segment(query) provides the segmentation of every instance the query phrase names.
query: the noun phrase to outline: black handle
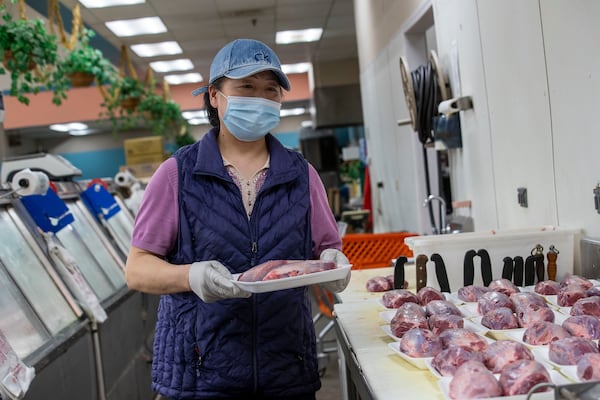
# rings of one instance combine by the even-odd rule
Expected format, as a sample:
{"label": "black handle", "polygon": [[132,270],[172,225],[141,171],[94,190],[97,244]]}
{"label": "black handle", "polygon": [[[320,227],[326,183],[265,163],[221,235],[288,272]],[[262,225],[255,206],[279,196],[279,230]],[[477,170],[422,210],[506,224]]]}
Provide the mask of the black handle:
{"label": "black handle", "polygon": [[536,254],[535,256],[534,254],[535,262],[535,266],[537,278],[538,282],[545,280],[545,276],[544,255],[542,254]]}
{"label": "black handle", "polygon": [[513,281],[516,286],[523,286],[524,266],[524,260],[521,256],[517,256],[515,257],[514,258],[514,276]]}
{"label": "black handle", "polygon": [[502,274],[502,278],[505,279],[512,281],[513,277],[514,263],[512,258],[507,256],[503,260],[504,265],[503,267]]}
{"label": "black handle", "polygon": [[407,257],[401,256],[402,257],[397,257],[394,266],[394,289],[404,289],[405,273],[405,265],[407,261]]}
{"label": "black handle", "polygon": [[492,272],[491,260],[488,252],[484,249],[480,249],[477,253],[481,260],[481,270],[483,285],[488,286],[493,279]]}
{"label": "black handle", "polygon": [[475,250],[471,249],[466,252],[464,257],[463,268],[464,268],[463,275],[464,273],[463,284],[465,286],[472,285],[474,280],[474,268],[473,259],[476,254]]}
{"label": "black handle", "polygon": [[434,252],[430,258],[435,264],[435,270],[438,283],[442,292],[446,292],[451,293],[449,282],[445,265],[443,260],[440,254]]}

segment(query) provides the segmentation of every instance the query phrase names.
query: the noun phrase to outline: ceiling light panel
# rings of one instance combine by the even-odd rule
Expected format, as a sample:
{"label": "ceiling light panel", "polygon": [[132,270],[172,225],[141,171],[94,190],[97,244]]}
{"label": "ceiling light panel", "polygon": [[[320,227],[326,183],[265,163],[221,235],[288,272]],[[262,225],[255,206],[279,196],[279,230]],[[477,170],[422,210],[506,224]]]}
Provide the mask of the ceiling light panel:
{"label": "ceiling light panel", "polygon": [[145,0],[82,0],[78,1],[86,8],[103,8],[115,6],[119,6],[139,4],[145,3]]}
{"label": "ceiling light panel", "polygon": [[123,20],[106,21],[105,25],[118,37],[128,37],[142,35],[163,33],[167,31],[167,28],[159,17],[147,17],[142,18]]}
{"label": "ceiling light panel", "polygon": [[202,75],[198,73],[189,73],[185,74],[168,75],[164,76],[164,80],[168,83],[172,85],[176,85],[188,83],[194,83],[201,82],[203,79]]}
{"label": "ceiling light panel", "polygon": [[281,66],[283,72],[287,74],[294,74],[305,73],[307,72],[312,68],[312,64],[308,62],[302,62],[304,63],[289,64],[285,64]]}
{"label": "ceiling light panel", "polygon": [[194,68],[194,66],[190,59],[176,59],[178,60],[160,61],[151,62],[150,65],[153,70],[158,73],[164,73],[174,71],[183,71],[190,70]]}
{"label": "ceiling light panel", "polygon": [[308,42],[312,42],[320,40],[322,33],[322,28],[309,28],[311,29],[296,30],[280,31],[276,33],[276,44],[286,44]]}
{"label": "ceiling light panel", "polygon": [[136,53],[140,57],[153,57],[165,55],[172,55],[181,54],[183,51],[179,44],[175,41],[167,41],[163,42],[144,44],[139,44],[131,45],[131,50]]}

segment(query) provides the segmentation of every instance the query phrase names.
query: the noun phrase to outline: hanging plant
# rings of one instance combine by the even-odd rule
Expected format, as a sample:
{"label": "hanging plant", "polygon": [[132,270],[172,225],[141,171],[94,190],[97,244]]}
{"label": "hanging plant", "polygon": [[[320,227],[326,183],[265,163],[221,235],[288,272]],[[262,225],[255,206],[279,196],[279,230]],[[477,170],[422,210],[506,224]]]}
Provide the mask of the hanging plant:
{"label": "hanging plant", "polygon": [[107,117],[113,126],[113,131],[123,130],[127,130],[139,125],[139,116],[137,112],[137,107],[143,97],[148,92],[144,83],[136,78],[129,76],[121,76],[113,84],[108,86],[104,93],[104,100],[102,104],[106,111],[101,112],[100,117]]}
{"label": "hanging plant", "polygon": [[162,94],[150,93],[144,96],[138,107],[138,112],[145,116],[153,134],[163,136],[168,139],[175,138],[180,132],[186,121],[183,117],[179,104],[171,100],[166,100]]}
{"label": "hanging plant", "polygon": [[59,105],[66,96],[66,88],[59,85],[54,88],[54,82],[63,82],[62,70],[54,68],[57,58],[57,43],[56,36],[48,33],[45,28],[43,21],[39,19],[33,20],[26,19],[24,2],[19,0],[20,18],[15,20],[4,4],[0,5],[0,13],[4,23],[0,27],[0,55],[3,66],[0,70],[0,74],[9,74],[11,79],[10,95],[16,97],[19,102],[28,105],[30,100],[25,95],[31,93],[35,94],[45,87],[50,88],[52,82],[54,91],[52,102]]}

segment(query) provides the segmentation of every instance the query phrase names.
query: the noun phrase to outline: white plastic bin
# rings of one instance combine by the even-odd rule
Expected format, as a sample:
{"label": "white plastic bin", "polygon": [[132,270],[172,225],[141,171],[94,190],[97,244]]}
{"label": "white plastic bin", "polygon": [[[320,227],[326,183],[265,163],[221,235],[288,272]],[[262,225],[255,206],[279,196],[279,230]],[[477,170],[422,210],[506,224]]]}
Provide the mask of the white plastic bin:
{"label": "white plastic bin", "polygon": [[[541,244],[544,249],[544,266],[548,265],[546,255],[550,246],[554,245],[559,252],[557,263],[557,280],[561,280],[565,275],[574,273],[574,244],[575,236],[581,231],[576,229],[568,229],[552,226],[540,226],[542,227],[452,234],[408,237],[405,242],[413,252],[415,257],[421,254],[425,255],[430,259],[432,254],[436,253],[440,254],[445,264],[451,291],[455,291],[463,285],[463,268],[465,253],[472,249],[476,251],[483,249],[487,250],[491,260],[493,279],[501,278],[504,257],[510,257],[521,256],[525,260],[537,244]],[[435,271],[435,264],[431,261],[427,261],[427,286],[439,288]],[[474,284],[482,285],[480,265],[480,258],[476,256],[474,260],[475,270]]]}

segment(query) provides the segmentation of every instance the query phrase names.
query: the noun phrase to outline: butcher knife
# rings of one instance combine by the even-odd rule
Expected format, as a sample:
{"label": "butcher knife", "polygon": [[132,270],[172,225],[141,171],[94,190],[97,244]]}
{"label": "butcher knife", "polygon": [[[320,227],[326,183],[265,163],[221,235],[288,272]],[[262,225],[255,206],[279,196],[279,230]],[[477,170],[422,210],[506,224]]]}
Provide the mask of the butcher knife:
{"label": "butcher knife", "polygon": [[483,283],[486,287],[490,284],[493,279],[492,274],[491,260],[488,252],[484,249],[480,249],[476,254],[480,257],[481,267],[481,274]]}
{"label": "butcher knife", "polygon": [[445,292],[449,293],[451,292],[449,282],[445,265],[443,260],[440,254],[436,253],[431,255],[431,259],[435,264],[435,270],[438,283],[440,287],[441,292]]}
{"label": "butcher knife", "polygon": [[535,266],[536,256],[532,255],[531,255],[526,258],[525,262],[524,271],[524,285],[527,286],[533,285],[535,281],[535,276],[536,270]]}
{"label": "butcher knife", "polygon": [[522,257],[521,256],[517,256],[513,258],[514,262],[514,277],[513,281],[516,286],[523,286],[524,266],[524,261]]}
{"label": "butcher knife", "polygon": [[512,281],[513,275],[514,263],[512,258],[507,256],[503,260],[504,265],[503,267],[502,274],[502,278],[505,279]]}
{"label": "butcher knife", "polygon": [[416,257],[415,261],[416,265],[416,289],[417,291],[426,286],[427,278],[427,271],[426,266],[428,259],[427,255],[421,254]]}
{"label": "butcher knife", "polygon": [[477,253],[472,249],[466,252],[464,257],[463,268],[464,268],[463,273],[464,273],[463,284],[465,286],[472,285],[474,281],[474,266],[473,259]]}
{"label": "butcher knife", "polygon": [[408,260],[407,257],[401,256],[397,257],[394,265],[394,289],[404,289],[405,273],[405,264]]}
{"label": "butcher knife", "polygon": [[553,245],[550,245],[549,250],[547,254],[548,263],[547,268],[548,279],[555,281],[556,280],[557,268],[557,257],[559,253],[558,249]]}

